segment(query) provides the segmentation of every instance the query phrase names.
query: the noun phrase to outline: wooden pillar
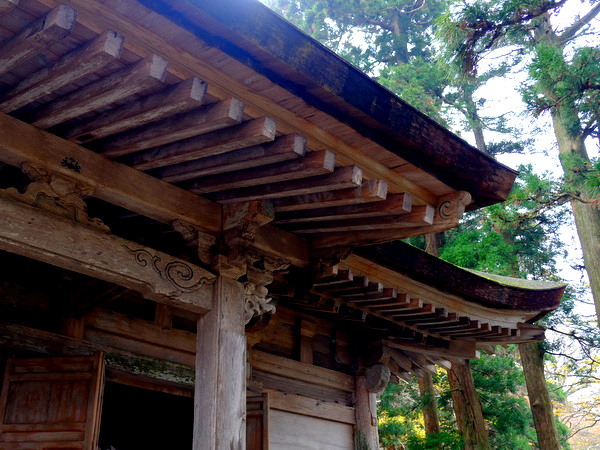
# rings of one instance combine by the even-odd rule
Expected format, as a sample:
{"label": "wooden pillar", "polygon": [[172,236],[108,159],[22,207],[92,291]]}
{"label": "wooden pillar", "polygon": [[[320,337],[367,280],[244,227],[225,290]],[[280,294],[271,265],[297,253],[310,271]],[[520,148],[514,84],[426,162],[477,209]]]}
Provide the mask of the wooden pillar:
{"label": "wooden pillar", "polygon": [[370,392],[367,388],[367,381],[365,376],[357,376],[355,385],[356,391],[355,397],[356,399],[356,423],[355,446],[355,450],[377,450],[379,447],[377,420],[376,393]]}
{"label": "wooden pillar", "polygon": [[237,276],[228,277],[222,269],[214,286],[213,309],[198,320],[194,417],[194,430],[193,449],[198,450],[245,450],[246,416],[245,408],[246,402],[246,381],[245,376],[246,354],[246,340],[244,332],[244,292],[242,284],[236,281]]}

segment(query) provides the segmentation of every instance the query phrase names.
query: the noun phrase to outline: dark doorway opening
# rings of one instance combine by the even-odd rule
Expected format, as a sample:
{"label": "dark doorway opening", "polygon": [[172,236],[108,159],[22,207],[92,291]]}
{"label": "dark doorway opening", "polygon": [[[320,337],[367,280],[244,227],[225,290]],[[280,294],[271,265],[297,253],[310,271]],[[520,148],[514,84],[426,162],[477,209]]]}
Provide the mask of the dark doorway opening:
{"label": "dark doorway opening", "polygon": [[188,450],[192,448],[193,430],[193,398],[179,396],[113,383],[107,382],[105,386],[99,437],[99,449],[104,450],[128,450],[151,449]]}

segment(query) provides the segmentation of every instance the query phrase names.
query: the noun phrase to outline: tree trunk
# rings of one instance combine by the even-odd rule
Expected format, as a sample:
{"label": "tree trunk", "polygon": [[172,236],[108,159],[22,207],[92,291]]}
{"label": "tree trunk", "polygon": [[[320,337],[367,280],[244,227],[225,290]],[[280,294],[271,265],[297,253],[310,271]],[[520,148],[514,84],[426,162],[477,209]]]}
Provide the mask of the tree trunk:
{"label": "tree trunk", "polygon": [[560,449],[560,446],[556,423],[552,405],[544,375],[544,367],[542,354],[537,343],[527,343],[523,344],[519,344],[519,350],[523,367],[529,398],[530,406],[532,411],[539,447],[540,449],[549,450]]}
{"label": "tree trunk", "polygon": [[[582,249],[585,267],[588,275],[595,304],[597,317],[600,318],[600,212],[596,206],[575,200],[571,203],[577,231]],[[583,175],[578,169],[579,165],[575,163],[574,158],[584,163],[590,162],[583,140],[580,136],[573,136],[569,132],[561,119],[560,111],[553,111],[552,115],[553,125],[559,148],[559,154],[566,181],[579,192],[584,199],[590,199]]]}
{"label": "tree trunk", "polygon": [[425,428],[426,435],[441,433],[437,408],[437,400],[435,395],[432,373],[426,372],[422,378],[418,378],[418,384],[421,397]]}
{"label": "tree trunk", "polygon": [[448,372],[448,377],[452,393],[452,398],[458,426],[464,440],[464,448],[467,450],[487,450],[491,449],[483,415],[481,403],[475,390],[474,382],[471,371],[469,361],[467,360],[463,363],[452,362],[452,367]]}
{"label": "tree trunk", "polygon": [[[560,161],[565,175],[566,182],[579,193],[583,199],[590,199],[589,191],[584,183],[585,179],[580,165],[590,163],[582,135],[581,124],[574,122],[568,128],[564,119],[568,117],[571,121],[577,120],[575,105],[562,105],[558,108],[552,108],[551,114],[555,136],[558,144]],[[577,231],[582,249],[585,267],[587,271],[594,300],[598,319],[600,319],[600,212],[597,207],[578,201],[571,201]],[[546,15],[533,32],[536,43],[543,39],[546,45],[554,45],[564,51],[564,45],[551,26],[549,13]],[[556,96],[550,87],[544,94],[549,100],[554,100]]]}

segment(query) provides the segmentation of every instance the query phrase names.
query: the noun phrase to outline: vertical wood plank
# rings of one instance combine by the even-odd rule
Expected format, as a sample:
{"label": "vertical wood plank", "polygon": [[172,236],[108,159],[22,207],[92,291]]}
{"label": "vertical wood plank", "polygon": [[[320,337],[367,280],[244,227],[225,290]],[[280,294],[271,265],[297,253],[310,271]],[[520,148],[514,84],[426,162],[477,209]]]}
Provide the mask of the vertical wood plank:
{"label": "vertical wood plank", "polygon": [[377,450],[379,446],[377,423],[376,394],[368,391],[367,388],[366,378],[363,376],[356,376],[356,423],[355,450]]}
{"label": "vertical wood plank", "polygon": [[245,449],[245,435],[246,431],[245,416],[246,389],[245,370],[246,343],[243,318],[243,288],[241,284],[224,276],[220,276],[214,286],[213,309],[198,320],[198,338],[196,358],[196,375],[194,421],[194,437],[193,446],[194,450]]}

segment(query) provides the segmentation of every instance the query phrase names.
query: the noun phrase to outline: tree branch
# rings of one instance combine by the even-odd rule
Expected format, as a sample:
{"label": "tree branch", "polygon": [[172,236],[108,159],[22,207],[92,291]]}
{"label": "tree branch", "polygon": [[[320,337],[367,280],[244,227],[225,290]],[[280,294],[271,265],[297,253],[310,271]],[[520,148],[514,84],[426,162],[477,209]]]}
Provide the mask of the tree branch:
{"label": "tree branch", "polygon": [[600,3],[598,3],[585,15],[561,33],[558,37],[560,46],[565,43],[574,37],[578,31],[586,25],[597,16],[600,12]]}

